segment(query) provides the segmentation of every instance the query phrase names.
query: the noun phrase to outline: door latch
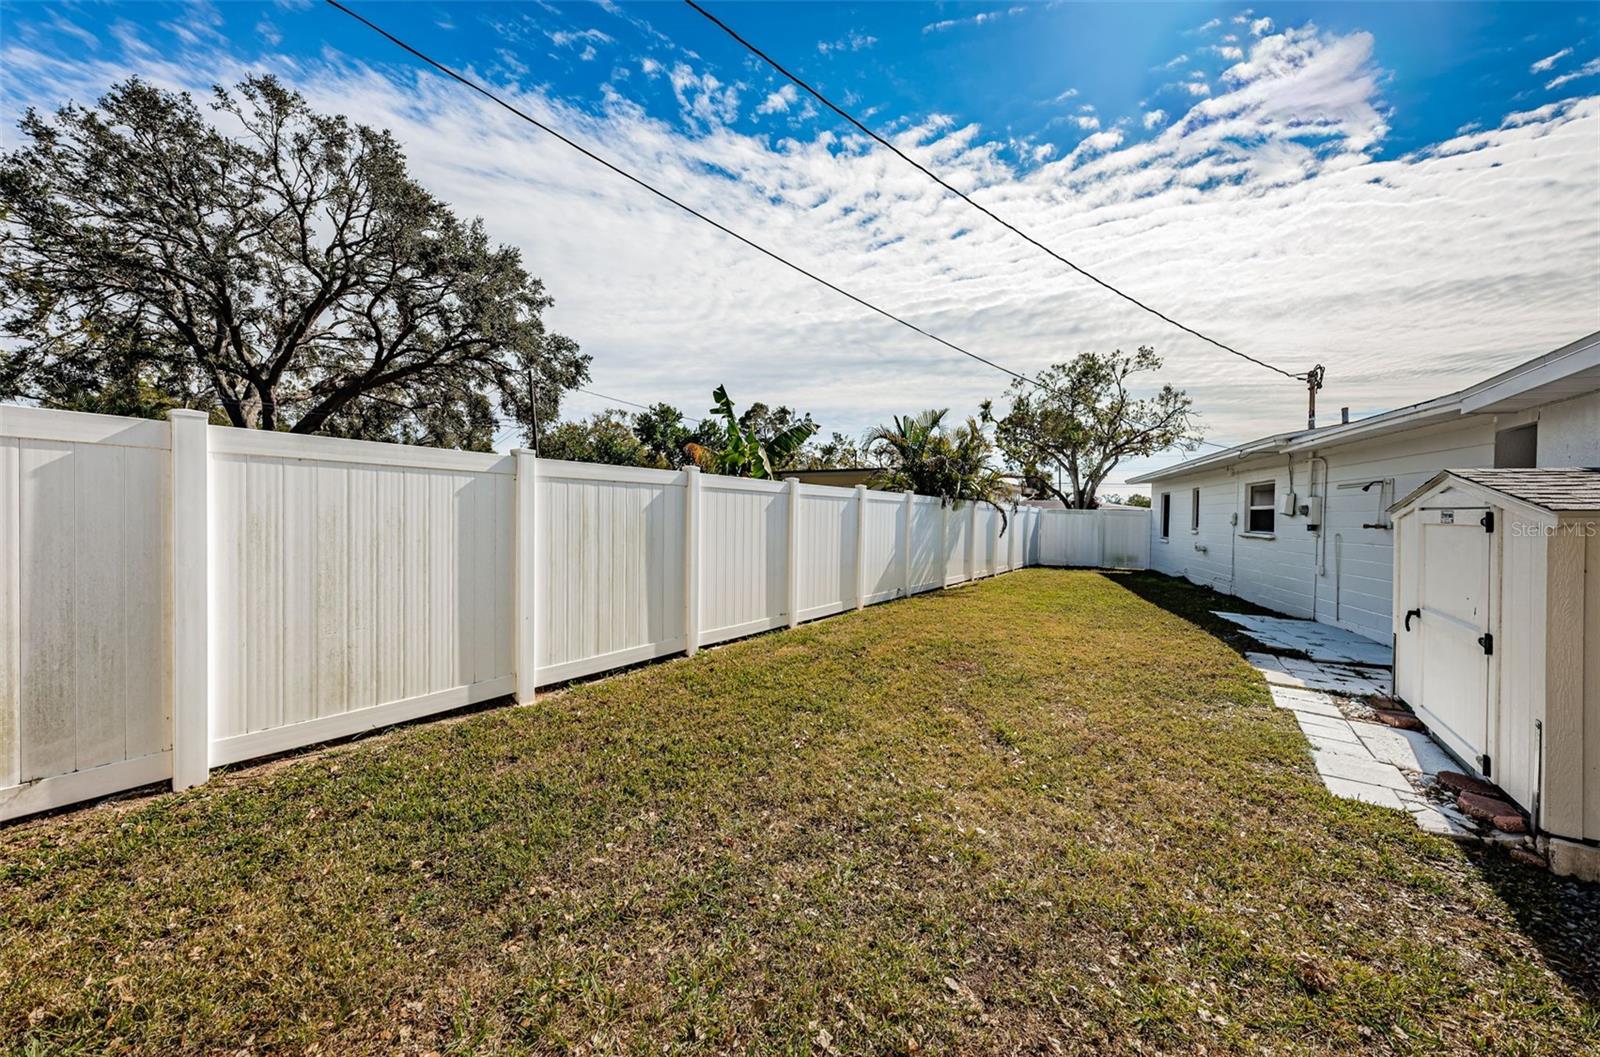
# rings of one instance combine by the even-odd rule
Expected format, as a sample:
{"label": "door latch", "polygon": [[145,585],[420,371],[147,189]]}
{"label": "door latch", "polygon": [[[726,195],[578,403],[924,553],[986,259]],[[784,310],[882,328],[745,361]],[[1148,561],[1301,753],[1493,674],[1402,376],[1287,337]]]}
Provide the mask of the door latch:
{"label": "door latch", "polygon": [[1492,510],[1484,513],[1479,522],[1487,533],[1493,533],[1495,529],[1495,516]]}
{"label": "door latch", "polygon": [[1494,651],[1494,638],[1492,633],[1486,633],[1479,637],[1477,641],[1486,656],[1492,655]]}
{"label": "door latch", "polygon": [[1414,616],[1420,618],[1423,611],[1419,608],[1408,610],[1404,616],[1404,630],[1408,632],[1411,630],[1411,621]]}

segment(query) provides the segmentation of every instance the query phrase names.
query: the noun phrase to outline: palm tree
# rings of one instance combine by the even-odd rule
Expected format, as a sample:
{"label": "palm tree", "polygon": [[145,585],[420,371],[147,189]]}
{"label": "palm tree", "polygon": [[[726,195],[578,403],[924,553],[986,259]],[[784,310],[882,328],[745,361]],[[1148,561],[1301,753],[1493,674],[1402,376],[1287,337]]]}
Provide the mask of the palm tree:
{"label": "palm tree", "polygon": [[866,437],[867,450],[880,464],[874,480],[881,487],[935,496],[958,506],[967,501],[989,503],[1002,513],[1002,536],[1008,522],[1004,503],[1012,498],[1012,488],[990,461],[992,445],[975,418],[950,431],[943,424],[949,409],[930,409],[913,416],[894,416],[892,425],[876,427]]}
{"label": "palm tree", "polygon": [[699,467],[709,473],[765,479],[775,479],[775,468],[781,468],[809,439],[818,427],[808,419],[763,440],[755,429],[743,427],[724,386],[719,385],[714,392],[714,407],[710,410],[724,419],[723,443],[717,448],[690,442],[684,449]]}

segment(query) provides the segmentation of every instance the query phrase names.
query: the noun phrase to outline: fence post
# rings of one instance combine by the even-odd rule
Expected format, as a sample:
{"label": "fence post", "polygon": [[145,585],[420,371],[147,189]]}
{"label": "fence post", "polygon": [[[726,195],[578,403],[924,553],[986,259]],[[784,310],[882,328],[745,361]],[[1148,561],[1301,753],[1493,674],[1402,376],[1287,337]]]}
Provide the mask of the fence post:
{"label": "fence post", "polygon": [[513,453],[515,464],[514,532],[515,536],[515,643],[516,699],[519,704],[528,705],[534,702],[537,683],[537,620],[539,599],[537,509],[537,459],[533,451],[517,448]]}
{"label": "fence post", "polygon": [[171,459],[170,500],[172,563],[172,788],[179,791],[206,782],[209,776],[210,713],[208,641],[209,621],[208,545],[209,541],[208,414],[194,410],[169,410]]}
{"label": "fence post", "polygon": [[900,556],[901,569],[902,597],[910,597],[913,585],[912,576],[912,538],[915,492],[909,489],[903,495],[900,530],[901,543]]}
{"label": "fence post", "polygon": [[953,505],[941,498],[940,553],[940,586],[941,590],[948,587],[949,573],[949,554],[948,541],[950,514]]}
{"label": "fence post", "polygon": [[867,491],[865,484],[858,484],[855,488],[855,584],[856,604],[855,608],[859,611],[865,608],[867,591],[865,587],[866,569]]}
{"label": "fence post", "polygon": [[787,599],[788,603],[788,627],[795,628],[799,621],[799,570],[800,552],[799,543],[800,521],[800,480],[794,476],[786,479],[788,511],[788,531],[787,535],[788,567]]}
{"label": "fence post", "polygon": [[701,480],[698,466],[685,466],[685,622],[686,656],[695,656],[699,647],[701,614],[700,595],[701,529]]}
{"label": "fence post", "polygon": [[965,581],[969,582],[977,580],[976,552],[975,546],[977,527],[977,502],[969,502],[968,530],[965,537],[964,554],[964,563]]}
{"label": "fence post", "polygon": [[1014,572],[1017,568],[1017,539],[1020,529],[1020,512],[1017,504],[1013,501],[1009,523],[1005,530],[1007,535],[1006,562],[1007,572]]}

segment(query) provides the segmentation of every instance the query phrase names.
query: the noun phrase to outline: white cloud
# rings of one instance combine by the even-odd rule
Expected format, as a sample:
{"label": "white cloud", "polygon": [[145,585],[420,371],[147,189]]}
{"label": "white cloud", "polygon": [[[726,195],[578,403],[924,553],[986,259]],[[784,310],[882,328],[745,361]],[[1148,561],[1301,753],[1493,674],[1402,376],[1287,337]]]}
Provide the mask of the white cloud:
{"label": "white cloud", "polygon": [[1161,69],[1172,69],[1187,64],[1190,56],[1186,53],[1182,53],[1162,64]]}
{"label": "white cloud", "polygon": [[[1021,152],[970,122],[930,116],[897,135],[896,144],[990,207],[1100,276],[1210,334],[1293,369],[1328,364],[1327,405],[1385,408],[1436,395],[1593,330],[1600,271],[1600,220],[1592,206],[1600,172],[1600,97],[1561,100],[1399,158],[1374,157],[1388,130],[1371,36],[1287,29],[1260,37],[1207,97],[1131,143],[1118,127],[1096,131],[1063,156]],[[667,400],[697,415],[712,387],[725,382],[738,402],[786,403],[812,412],[826,429],[856,434],[894,413],[947,405],[962,418],[1003,389],[1005,379],[822,290],[598,168],[455,84],[398,62],[376,69],[339,57],[258,63],[207,43],[133,52],[138,71],[156,84],[198,90],[267,67],[290,79],[318,107],[395,131],[417,179],[465,215],[482,215],[493,237],[515,244],[557,301],[546,322],[595,356],[593,389],[644,402]],[[829,132],[780,139],[731,129],[739,89],[686,62],[671,72],[691,129],[614,95],[598,110],[570,105],[538,88],[504,89],[516,105],[717,219],[918,324],[1018,369],[1034,370],[1079,351],[1153,344],[1167,359],[1162,379],[1191,391],[1213,440],[1244,440],[1303,422],[1303,391],[1153,320],[1029,249],[881,149]],[[2,111],[96,95],[133,68],[101,54],[45,55],[10,41],[0,47]],[[0,145],[15,146],[15,126],[2,122]],[[591,411],[595,402],[574,396],[567,413]]]}
{"label": "white cloud", "polygon": [[1260,37],[1272,30],[1273,26],[1273,22],[1271,18],[1267,17],[1262,17],[1251,22],[1249,27],[1250,31],[1253,36]]}
{"label": "white cloud", "polygon": [[775,91],[769,94],[763,102],[756,107],[756,112],[760,114],[769,114],[783,112],[787,112],[797,100],[799,94],[792,84],[784,84]]}
{"label": "white cloud", "polygon": [[1574,49],[1567,47],[1532,63],[1529,68],[1531,73],[1541,73],[1550,71],[1562,59],[1571,54]]}
{"label": "white cloud", "polygon": [[1118,146],[1123,141],[1124,135],[1120,128],[1114,128],[1099,132],[1088,137],[1080,143],[1074,153],[1099,153]]}
{"label": "white cloud", "polygon": [[1222,24],[1220,19],[1214,17],[1197,27],[1189,31],[1191,33],[1206,33],[1218,27]]}
{"label": "white cloud", "polygon": [[1211,48],[1213,52],[1223,58],[1235,61],[1244,59],[1244,52],[1240,47],[1232,45],[1221,45]]}
{"label": "white cloud", "polygon": [[1086,130],[1092,130],[1100,128],[1101,123],[1098,117],[1091,114],[1080,114],[1074,116],[1069,119],[1081,129]]}
{"label": "white cloud", "polygon": [[1075,87],[1070,87],[1057,95],[1052,101],[1058,103],[1066,101],[1079,95],[1079,89]]}
{"label": "white cloud", "polygon": [[984,12],[965,18],[947,19],[924,25],[922,29],[923,34],[941,32],[967,25],[979,26],[997,21],[1003,18],[1020,14],[1025,10],[1024,6],[1019,5],[1008,8]]}
{"label": "white cloud", "polygon": [[1192,96],[1200,97],[1210,95],[1211,89],[1209,85],[1203,81],[1189,80],[1178,84],[1174,86],[1187,92]]}
{"label": "white cloud", "polygon": [[1546,89],[1555,89],[1575,80],[1600,74],[1600,58],[1590,60],[1577,70],[1566,73],[1551,80],[1545,85]]}
{"label": "white cloud", "polygon": [[640,60],[640,67],[642,72],[649,76],[653,77],[662,73],[664,68],[661,63],[652,58],[645,57]]}
{"label": "white cloud", "polygon": [[694,124],[712,126],[730,123],[737,118],[739,111],[739,85],[726,86],[711,72],[697,73],[686,63],[680,62],[674,65],[670,74],[670,82],[684,118]]}
{"label": "white cloud", "polygon": [[551,42],[559,47],[571,47],[579,43],[592,44],[606,44],[613,43],[614,39],[609,35],[598,29],[591,28],[578,31],[551,31],[547,35]]}
{"label": "white cloud", "polygon": [[852,30],[845,37],[832,41],[817,41],[817,50],[823,54],[846,51],[857,52],[871,48],[878,42],[876,37]]}
{"label": "white cloud", "polygon": [[1168,115],[1164,109],[1155,109],[1145,112],[1142,116],[1142,123],[1144,128],[1148,130],[1157,128],[1166,123]]}
{"label": "white cloud", "polygon": [[1056,153],[1056,149],[1055,144],[1045,143],[1034,146],[1031,151],[1031,157],[1036,162],[1043,162],[1047,160]]}

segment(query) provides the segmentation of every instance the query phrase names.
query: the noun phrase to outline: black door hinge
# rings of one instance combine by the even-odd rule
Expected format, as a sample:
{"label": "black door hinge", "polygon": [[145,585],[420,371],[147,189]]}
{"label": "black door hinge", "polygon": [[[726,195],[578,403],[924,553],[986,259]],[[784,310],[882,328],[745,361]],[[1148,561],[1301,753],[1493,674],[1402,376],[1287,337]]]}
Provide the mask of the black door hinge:
{"label": "black door hinge", "polygon": [[1492,777],[1492,764],[1491,757],[1487,754],[1482,754],[1477,757],[1480,769],[1480,773],[1486,778]]}
{"label": "black door hinge", "polygon": [[1486,633],[1478,638],[1478,643],[1482,648],[1485,655],[1488,656],[1493,655],[1494,649],[1494,638],[1492,633]]}
{"label": "black door hinge", "polygon": [[1495,528],[1495,518],[1493,510],[1484,513],[1480,519],[1480,523],[1487,533],[1493,533]]}

